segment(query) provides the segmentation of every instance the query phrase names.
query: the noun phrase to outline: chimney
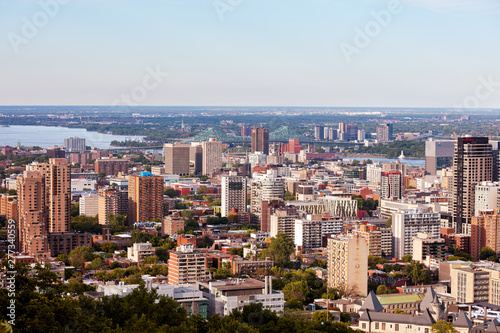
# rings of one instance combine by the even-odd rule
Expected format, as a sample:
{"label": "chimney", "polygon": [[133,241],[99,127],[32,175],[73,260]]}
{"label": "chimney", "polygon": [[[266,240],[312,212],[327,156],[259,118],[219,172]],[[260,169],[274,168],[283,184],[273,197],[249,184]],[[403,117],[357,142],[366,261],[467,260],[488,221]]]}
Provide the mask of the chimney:
{"label": "chimney", "polygon": [[269,280],[269,294],[272,294],[272,277],[270,276],[268,276]]}
{"label": "chimney", "polygon": [[265,279],[265,283],[264,294],[268,294],[268,277],[266,276],[263,278]]}

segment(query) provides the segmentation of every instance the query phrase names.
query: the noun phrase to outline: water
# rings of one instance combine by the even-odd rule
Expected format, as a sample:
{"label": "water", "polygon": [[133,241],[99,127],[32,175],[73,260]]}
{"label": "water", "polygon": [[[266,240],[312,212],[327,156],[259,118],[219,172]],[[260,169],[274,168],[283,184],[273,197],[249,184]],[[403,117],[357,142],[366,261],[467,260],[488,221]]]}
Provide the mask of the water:
{"label": "water", "polygon": [[24,146],[39,146],[43,148],[53,147],[55,145],[62,146],[65,138],[74,137],[86,138],[86,145],[95,148],[105,149],[110,148],[111,141],[115,140],[119,141],[132,140],[142,140],[142,136],[130,136],[106,134],[95,132],[91,132],[81,128],[52,127],[48,126],[17,126],[0,127],[0,146],[17,146],[18,140]]}
{"label": "water", "polygon": [[366,157],[343,157],[342,160],[351,161],[355,159],[356,159],[361,162],[361,161],[370,159],[371,160],[375,162],[388,163],[394,163],[397,161],[402,162],[400,163],[405,163],[409,166],[421,167],[425,166],[425,159],[401,159],[403,160],[397,159],[386,158]]}

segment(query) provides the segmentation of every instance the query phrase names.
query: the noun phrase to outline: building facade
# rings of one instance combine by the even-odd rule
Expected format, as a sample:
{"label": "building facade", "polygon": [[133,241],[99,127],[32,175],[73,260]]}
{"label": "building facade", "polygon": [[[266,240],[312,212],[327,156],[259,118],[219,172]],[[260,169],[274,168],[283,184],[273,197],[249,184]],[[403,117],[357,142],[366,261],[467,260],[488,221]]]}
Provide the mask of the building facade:
{"label": "building facade", "polygon": [[246,212],[247,202],[247,182],[246,177],[238,176],[236,172],[230,172],[228,176],[222,176],[221,181],[221,216],[224,217],[228,216],[229,212],[234,209],[238,212]]}
{"label": "building facade", "polygon": [[163,183],[163,178],[159,176],[153,176],[151,173],[143,172],[139,175],[130,175],[128,183],[128,221],[129,225],[138,222],[147,222],[156,219],[161,219],[163,216],[163,192],[164,188]]}

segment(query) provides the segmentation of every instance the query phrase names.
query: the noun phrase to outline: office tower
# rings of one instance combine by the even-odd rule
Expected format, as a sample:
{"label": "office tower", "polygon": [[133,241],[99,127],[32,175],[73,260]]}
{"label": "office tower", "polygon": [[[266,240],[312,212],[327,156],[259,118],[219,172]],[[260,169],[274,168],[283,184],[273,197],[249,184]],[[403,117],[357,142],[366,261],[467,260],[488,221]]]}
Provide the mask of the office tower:
{"label": "office tower", "polygon": [[328,140],[329,138],[329,127],[324,127],[323,134],[323,138],[324,140]]}
{"label": "office tower", "polygon": [[397,160],[395,161],[397,162],[382,163],[382,170],[385,171],[392,171],[390,170],[400,171],[402,176],[405,177],[403,176],[407,175],[407,164],[405,163],[401,163],[401,161]]}
{"label": "office tower", "polygon": [[493,209],[491,210],[479,211],[477,215],[471,218],[471,229],[470,252],[475,260],[479,260],[479,252],[484,247],[489,247],[497,253],[500,253],[500,216],[497,209]]}
{"label": "office tower", "polygon": [[295,240],[295,221],[299,216],[294,206],[290,206],[292,209],[276,209],[270,217],[270,237],[276,237],[278,233],[285,233],[291,240]]}
{"label": "office tower", "polygon": [[393,240],[394,238],[393,247],[394,257],[400,259],[404,256],[413,252],[413,237],[417,236],[418,233],[426,233],[431,234],[433,238],[440,238],[441,214],[420,209],[408,210],[401,210],[398,212],[394,213],[392,222]]}
{"label": "office tower", "polygon": [[361,235],[348,234],[344,235],[335,235],[327,240],[328,260],[327,267],[328,271],[328,288],[338,288],[346,293],[346,295],[359,296],[367,296],[368,258],[368,246],[366,241]]}
{"label": "office tower", "polygon": [[246,212],[247,200],[247,182],[246,177],[238,176],[236,172],[231,171],[228,176],[221,176],[221,216],[226,217],[232,209],[236,209],[237,212]]}
{"label": "office tower", "polygon": [[284,209],[287,207],[294,207],[292,206],[286,206],[284,200],[282,199],[272,199],[274,200],[262,201],[261,204],[261,221],[260,219],[261,227],[261,232],[269,232],[270,230],[270,217],[276,210],[280,209]]}
{"label": "office tower", "polygon": [[70,232],[71,185],[70,167],[66,159],[55,158],[49,159],[49,163],[37,163],[25,166],[28,171],[39,171],[44,178],[45,192],[45,200],[47,219],[48,232]]}
{"label": "office tower", "polygon": [[346,140],[349,141],[353,141],[357,140],[358,136],[358,126],[355,124],[348,124],[347,126],[347,130],[346,132],[347,136]]}
{"label": "office tower", "polygon": [[288,150],[288,152],[293,153],[300,153],[302,147],[300,143],[300,139],[289,139]]}
{"label": "office tower", "polygon": [[168,174],[185,175],[189,175],[190,171],[190,152],[191,144],[186,144],[176,143],[174,144],[164,144],[164,152],[165,172]]}
{"label": "office tower", "polygon": [[108,216],[110,214],[114,215],[118,215],[127,214],[128,210],[128,193],[125,191],[121,191],[116,187],[109,187],[105,188],[99,189],[98,194],[98,206],[99,224],[104,225],[109,225],[110,222]]}
{"label": "office tower", "polygon": [[207,271],[206,254],[198,250],[195,250],[192,244],[182,244],[173,251],[170,252],[170,257],[168,261],[168,283],[171,284],[196,283],[197,281],[201,281],[209,277],[209,272]]}
{"label": "office tower", "polygon": [[483,211],[496,209],[500,209],[500,182],[482,182],[477,184],[475,190],[475,205],[474,216],[479,216],[479,211]]}
{"label": "office tower", "polygon": [[432,259],[436,259],[441,261],[444,260],[445,250],[445,239],[438,237],[434,237],[430,234],[426,233],[418,233],[417,236],[413,237],[413,244],[412,259],[422,263],[427,261],[428,257]]}
{"label": "office tower", "polygon": [[202,160],[202,175],[211,175],[214,168],[220,168],[222,165],[222,142],[218,141],[214,138],[210,138],[209,141],[202,142],[203,157]]}
{"label": "office tower", "polygon": [[393,132],[393,124],[384,124],[376,127],[377,139],[378,142],[388,142],[393,140],[394,139]]}
{"label": "office tower", "polygon": [[364,130],[358,130],[358,134],[357,139],[358,141],[363,142],[365,140],[366,136],[366,134]]}
{"label": "office tower", "polygon": [[456,232],[470,235],[470,231],[471,219],[475,212],[475,191],[476,185],[483,181],[493,181],[493,157],[492,146],[488,142],[488,138],[484,137],[465,137],[463,138],[457,138],[455,145],[455,152],[453,162],[453,180],[451,201],[449,205],[452,215],[452,224]]}
{"label": "office tower", "polygon": [[337,130],[333,127],[329,129],[329,140],[336,140],[337,138]]}
{"label": "office tower", "polygon": [[24,171],[23,176],[18,178],[17,183],[18,209],[17,233],[18,251],[39,258],[46,258],[50,256],[50,252],[48,242],[48,226],[46,196],[46,187],[44,177],[40,171]]}
{"label": "office tower", "polygon": [[346,133],[347,131],[347,124],[346,124],[343,122],[339,122],[338,127],[338,131],[339,135],[341,133]]}
{"label": "office tower", "polygon": [[203,149],[200,143],[191,143],[190,150],[189,167],[190,169],[189,174],[194,175],[201,175],[203,170]]}
{"label": "office tower", "polygon": [[68,138],[64,139],[64,147],[70,151],[72,151],[81,152],[86,150],[86,140],[85,138],[71,137],[72,138]]}
{"label": "office tower", "polygon": [[252,168],[258,165],[260,166],[264,166],[267,165],[267,155],[266,155],[262,152],[257,152],[249,154],[248,158],[249,164],[250,164]]}
{"label": "office tower", "polygon": [[103,172],[107,176],[113,176],[118,173],[128,174],[128,168],[130,161],[126,159],[104,158],[100,159],[96,159],[94,162],[95,172],[99,173]]}
{"label": "office tower", "polygon": [[426,173],[430,175],[436,175],[436,172],[447,168],[453,166],[453,161],[455,141],[453,140],[431,140],[426,141],[425,145],[426,167]]}
{"label": "office tower", "polygon": [[324,137],[324,126],[315,126],[315,130],[314,135],[316,140],[322,140]]}
{"label": "office tower", "polygon": [[243,126],[241,129],[241,135],[242,137],[251,136],[251,134],[252,128],[247,126]]}
{"label": "office tower", "polygon": [[251,152],[253,153],[258,151],[262,152],[267,155],[269,154],[269,129],[264,128],[260,127],[257,127],[252,129],[251,138],[252,139],[251,144]]}
{"label": "office tower", "polygon": [[300,251],[305,251],[314,249],[322,247],[321,227],[322,221],[320,220],[313,220],[310,214],[307,219],[296,219],[294,229],[294,240],[296,248]]}
{"label": "office tower", "polygon": [[284,180],[277,177],[277,170],[268,170],[266,174],[260,174],[254,173],[254,177],[252,181],[251,188],[251,209],[252,219],[256,222],[260,222],[261,214],[262,201],[268,201],[274,199],[284,199]]}
{"label": "office tower", "polygon": [[163,177],[155,176],[148,172],[141,172],[140,175],[130,175],[128,178],[128,224],[130,226],[137,222],[148,222],[157,219],[161,219],[163,216]]}
{"label": "office tower", "polygon": [[383,199],[394,200],[398,200],[402,198],[403,190],[401,172],[392,170],[390,171],[383,171],[381,175],[381,181],[380,198]]}

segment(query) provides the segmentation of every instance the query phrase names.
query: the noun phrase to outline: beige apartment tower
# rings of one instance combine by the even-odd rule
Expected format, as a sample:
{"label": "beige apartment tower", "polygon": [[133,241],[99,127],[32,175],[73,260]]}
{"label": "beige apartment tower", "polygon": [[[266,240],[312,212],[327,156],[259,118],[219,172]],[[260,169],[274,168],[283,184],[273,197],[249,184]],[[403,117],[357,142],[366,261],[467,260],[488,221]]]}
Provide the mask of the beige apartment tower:
{"label": "beige apartment tower", "polygon": [[44,177],[45,193],[45,200],[48,232],[70,232],[71,191],[70,167],[66,158],[51,158],[48,163],[37,163],[26,166],[26,170],[31,171],[37,171]]}
{"label": "beige apartment tower", "polygon": [[143,172],[139,175],[130,175],[128,179],[128,224],[131,225],[137,222],[147,222],[156,219],[161,219],[163,216],[163,177],[155,176],[148,172]]}
{"label": "beige apartment tower", "polygon": [[18,247],[19,251],[38,258],[45,258],[50,256],[50,252],[48,244],[48,226],[45,191],[46,191],[44,176],[38,171],[24,171],[23,176],[18,178],[17,183],[18,209],[17,233]]}
{"label": "beige apartment tower", "polygon": [[336,235],[329,238],[327,247],[328,253],[328,288],[338,288],[346,292],[347,295],[358,296],[367,296],[368,262],[368,247],[366,239],[359,234],[344,234],[342,235]]}
{"label": "beige apartment tower", "polygon": [[177,251],[171,251],[169,260],[168,261],[168,283],[173,284],[194,283],[205,279],[209,277],[209,273],[206,268],[206,254],[200,251],[194,249],[193,244],[183,244],[175,250]]}
{"label": "beige apartment tower", "polygon": [[222,165],[222,142],[210,137],[209,141],[202,142],[203,157],[202,160],[202,175],[211,175],[214,168],[220,168]]}
{"label": "beige apartment tower", "polygon": [[232,209],[236,209],[237,212],[246,212],[247,202],[247,182],[246,177],[238,176],[236,172],[230,171],[229,176],[222,176],[221,181],[221,213],[222,217],[226,217]]}
{"label": "beige apartment tower", "polygon": [[165,174],[187,175],[191,174],[190,173],[190,154],[191,144],[176,143],[174,144],[164,144],[164,150]]}

